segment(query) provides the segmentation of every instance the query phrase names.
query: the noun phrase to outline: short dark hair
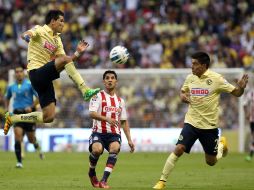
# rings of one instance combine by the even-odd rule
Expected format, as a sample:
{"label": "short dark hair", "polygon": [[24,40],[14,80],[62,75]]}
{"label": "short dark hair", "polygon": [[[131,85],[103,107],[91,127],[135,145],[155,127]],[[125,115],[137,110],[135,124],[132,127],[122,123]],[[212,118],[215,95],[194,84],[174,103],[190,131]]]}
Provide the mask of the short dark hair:
{"label": "short dark hair", "polygon": [[14,68],[15,73],[18,69],[21,69],[23,72],[25,68],[22,66],[18,66]]}
{"label": "short dark hair", "polygon": [[115,71],[111,70],[108,70],[104,72],[103,76],[103,80],[104,80],[107,74],[114,74],[114,75],[117,80],[117,75]]}
{"label": "short dark hair", "polygon": [[199,51],[200,52],[196,52],[193,54],[191,56],[192,59],[197,59],[200,64],[206,64],[207,69],[208,68],[210,64],[210,59],[209,55],[205,52]]}
{"label": "short dark hair", "polygon": [[56,20],[60,17],[58,16],[63,16],[64,18],[64,13],[60,10],[50,10],[47,14],[45,18],[45,24],[50,24],[50,23],[52,19]]}

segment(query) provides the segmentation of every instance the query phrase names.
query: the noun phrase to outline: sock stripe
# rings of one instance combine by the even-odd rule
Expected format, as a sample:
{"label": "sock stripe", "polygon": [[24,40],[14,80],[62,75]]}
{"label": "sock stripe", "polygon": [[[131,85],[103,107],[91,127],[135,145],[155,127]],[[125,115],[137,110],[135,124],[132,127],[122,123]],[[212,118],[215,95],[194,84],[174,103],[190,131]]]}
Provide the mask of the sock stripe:
{"label": "sock stripe", "polygon": [[113,169],[114,168],[109,167],[105,167],[105,170],[103,171],[110,172],[111,173]]}

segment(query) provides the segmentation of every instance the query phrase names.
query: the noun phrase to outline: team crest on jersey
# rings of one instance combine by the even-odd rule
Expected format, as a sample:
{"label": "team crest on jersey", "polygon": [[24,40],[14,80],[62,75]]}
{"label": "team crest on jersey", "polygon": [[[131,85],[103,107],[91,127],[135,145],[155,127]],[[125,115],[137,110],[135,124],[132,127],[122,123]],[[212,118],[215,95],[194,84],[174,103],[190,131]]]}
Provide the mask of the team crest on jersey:
{"label": "team crest on jersey", "polygon": [[98,97],[97,95],[94,95],[91,100],[93,101],[97,101]]}
{"label": "team crest on jersey", "polygon": [[47,41],[45,41],[44,45],[44,49],[45,48],[51,52],[53,52],[51,53],[55,52],[56,48],[56,46],[52,44]]}
{"label": "team crest on jersey", "polygon": [[209,90],[204,88],[192,88],[190,92],[191,95],[194,96],[208,96],[209,92]]}
{"label": "team crest on jersey", "polygon": [[207,85],[210,85],[214,82],[210,79],[206,80]]}

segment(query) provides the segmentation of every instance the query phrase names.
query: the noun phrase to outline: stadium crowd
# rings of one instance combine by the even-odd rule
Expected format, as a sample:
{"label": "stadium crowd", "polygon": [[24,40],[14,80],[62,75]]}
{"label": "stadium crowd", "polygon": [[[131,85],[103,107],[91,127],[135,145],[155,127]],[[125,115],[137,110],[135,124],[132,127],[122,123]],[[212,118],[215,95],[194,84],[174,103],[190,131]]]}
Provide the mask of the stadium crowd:
{"label": "stadium crowd", "polygon": [[[71,54],[79,40],[83,38],[89,42],[90,48],[77,63],[77,68],[110,68],[114,67],[125,68],[160,68],[164,69],[177,68],[189,68],[191,63],[190,54],[196,50],[204,50],[208,52],[214,61],[212,67],[226,68],[243,67],[247,69],[253,69],[254,55],[253,47],[254,41],[254,2],[250,0],[223,1],[219,0],[144,0],[80,0],[64,1],[56,0],[52,1],[2,0],[0,4],[0,90],[0,115],[3,121],[3,96],[8,78],[7,71],[18,65],[26,65],[26,54],[27,44],[20,39],[20,34],[38,23],[43,25],[45,13],[51,9],[60,9],[64,11],[66,24],[62,37],[66,53]],[[160,127],[175,126],[179,124],[185,111],[178,99],[178,92],[175,87],[169,86],[167,91],[158,85],[152,90],[142,85],[142,93],[138,92],[137,88],[132,89],[134,98],[125,101],[131,102],[129,107],[130,119],[136,127]],[[82,114],[87,114],[85,106],[76,90],[71,86],[67,86],[64,92],[66,96],[61,96],[58,104],[63,120],[59,120],[59,126],[68,127],[74,126],[87,127],[87,119],[78,113],[83,110]],[[108,59],[109,51],[113,46],[121,44],[129,50],[131,56],[127,64],[115,66],[110,63]],[[144,97],[142,104],[135,105],[132,99]],[[164,111],[165,123],[160,122],[161,115],[157,108]],[[225,102],[232,103],[237,107],[236,102],[230,98],[225,98]],[[135,119],[141,112],[145,113],[140,120]],[[67,119],[67,114],[71,118],[78,115],[75,120]],[[120,90],[124,95],[123,86]],[[233,125],[224,124],[229,128]],[[234,114],[230,110],[227,114]]]}

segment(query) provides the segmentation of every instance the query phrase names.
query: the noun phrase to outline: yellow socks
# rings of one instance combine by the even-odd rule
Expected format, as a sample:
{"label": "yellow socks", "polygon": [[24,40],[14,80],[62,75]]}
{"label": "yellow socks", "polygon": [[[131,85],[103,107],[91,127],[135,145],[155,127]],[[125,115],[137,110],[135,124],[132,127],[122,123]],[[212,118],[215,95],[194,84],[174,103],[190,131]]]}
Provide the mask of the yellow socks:
{"label": "yellow socks", "polygon": [[10,116],[11,118],[12,123],[22,122],[29,123],[43,123],[43,116],[42,112],[30,112],[32,113],[22,114],[15,114]]}
{"label": "yellow socks", "polygon": [[65,65],[65,69],[67,73],[72,80],[77,86],[82,93],[83,95],[88,88],[89,90],[89,88],[85,83],[84,79],[82,78],[80,74],[77,70],[73,63],[74,62],[71,62]]}
{"label": "yellow socks", "polygon": [[169,175],[172,171],[174,167],[177,160],[178,160],[178,156],[177,156],[173,153],[171,153],[166,161],[166,162],[163,169],[162,174],[160,178],[160,180],[167,181],[167,179]]}

